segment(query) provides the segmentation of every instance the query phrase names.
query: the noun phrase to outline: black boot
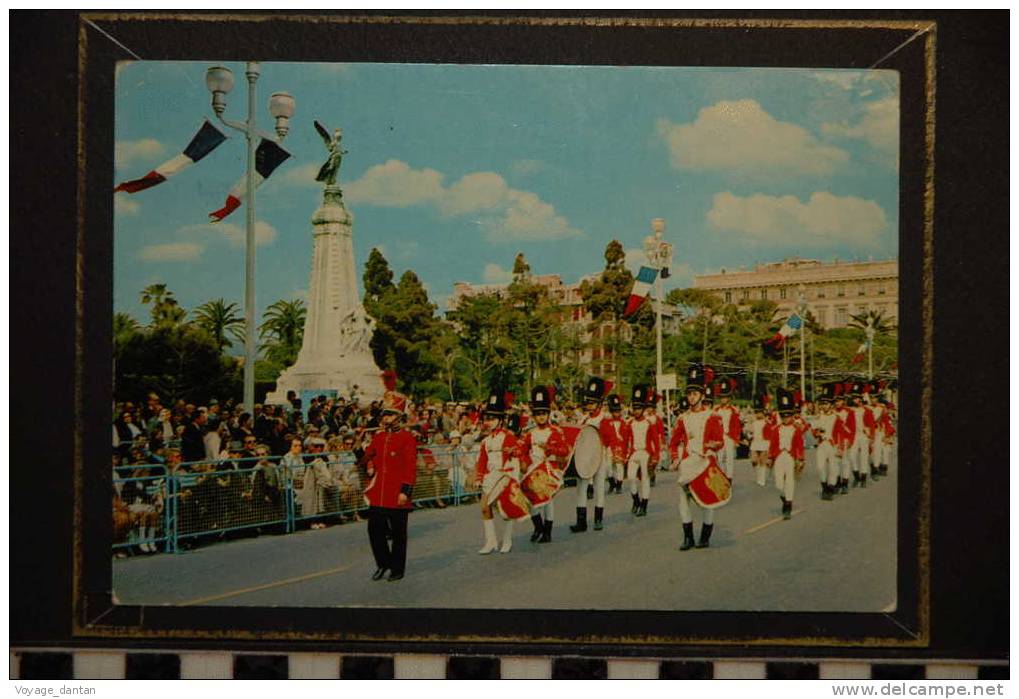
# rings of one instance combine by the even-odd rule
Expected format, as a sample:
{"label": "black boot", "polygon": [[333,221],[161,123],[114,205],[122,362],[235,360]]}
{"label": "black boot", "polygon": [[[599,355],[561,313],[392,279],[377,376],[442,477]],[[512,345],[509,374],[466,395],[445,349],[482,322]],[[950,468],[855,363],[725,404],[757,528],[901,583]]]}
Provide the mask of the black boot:
{"label": "black boot", "polygon": [[694,547],[695,543],[693,533],[693,522],[689,523],[683,523],[684,540],[682,544],[679,548],[680,551],[685,551]]}
{"label": "black boot", "polygon": [[695,548],[709,548],[709,542],[713,529],[713,524],[702,524],[700,538]]}
{"label": "black boot", "polygon": [[848,482],[848,478],[844,478],[839,480],[841,480],[841,484],[840,493],[844,495],[848,494],[849,488]]}
{"label": "black boot", "polygon": [[783,519],[788,520],[792,517],[793,502],[789,501],[783,500],[783,506],[782,511]]}
{"label": "black boot", "polygon": [[887,477],[888,473],[888,465],[886,464],[881,464],[879,467],[879,471],[881,476],[883,477]]}
{"label": "black boot", "polygon": [[547,543],[551,542],[552,538],[551,533],[552,533],[553,521],[551,520],[545,520],[543,524],[543,529],[539,543]]}
{"label": "black boot", "polygon": [[577,521],[575,525],[571,525],[570,528],[571,532],[578,533],[587,531],[587,511],[586,507],[576,507],[577,517]]}
{"label": "black boot", "polygon": [[595,507],[594,526],[593,525],[594,530],[599,531],[603,530],[603,516],[604,508],[600,507]]}
{"label": "black boot", "polygon": [[875,465],[870,465],[870,476],[872,481],[878,481],[880,474],[879,467]]}
{"label": "black boot", "polygon": [[822,500],[829,501],[833,500],[835,492],[835,486],[824,483],[822,486]]}
{"label": "black boot", "polygon": [[635,492],[631,496],[633,501],[631,509],[631,514],[637,514],[639,509],[640,501],[639,497]]}
{"label": "black boot", "polygon": [[637,517],[643,517],[647,516],[648,499],[641,499],[639,505],[638,511],[636,514]]}
{"label": "black boot", "polygon": [[531,543],[536,542],[542,537],[544,529],[543,521],[541,515],[533,515],[531,518],[534,528],[534,530],[530,538]]}
{"label": "black boot", "polygon": [[860,477],[860,487],[862,488],[866,488],[867,486],[867,475],[866,473],[862,473]]}

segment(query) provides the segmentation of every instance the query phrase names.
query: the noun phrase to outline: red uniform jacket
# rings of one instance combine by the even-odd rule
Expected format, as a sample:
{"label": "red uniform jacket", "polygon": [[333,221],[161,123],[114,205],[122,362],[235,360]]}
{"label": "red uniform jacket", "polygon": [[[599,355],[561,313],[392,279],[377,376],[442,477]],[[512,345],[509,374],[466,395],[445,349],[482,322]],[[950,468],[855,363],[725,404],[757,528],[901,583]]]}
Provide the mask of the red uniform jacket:
{"label": "red uniform jacket", "polygon": [[885,438],[890,437],[897,433],[888,410],[886,408],[877,424],[878,429],[879,429]]}
{"label": "red uniform jacket", "polygon": [[[655,463],[659,460],[660,454],[661,442],[660,437],[656,428],[656,424],[660,425],[660,421],[652,423],[645,418],[641,421],[648,425],[643,449],[649,453],[649,463]],[[637,451],[637,446],[634,442],[634,437],[632,425],[636,420],[632,419],[624,423],[622,430],[624,443],[624,453],[627,460]]]}
{"label": "red uniform jacket", "polygon": [[625,442],[623,434],[623,429],[627,423],[621,418],[606,417],[601,423],[599,429],[601,436],[603,445],[607,447],[611,450],[613,460],[617,462],[625,461],[626,457]]}
{"label": "red uniform jacket", "polygon": [[[704,426],[703,445],[705,452],[714,452],[721,448],[724,442],[724,428],[721,418],[716,414],[712,413],[708,418]],[[683,445],[682,458],[686,458],[688,454],[688,446],[690,439],[686,432],[684,420],[680,418],[675,424],[672,437],[669,446],[671,459],[675,461],[678,457],[678,446]]]}
{"label": "red uniform jacket", "polygon": [[656,441],[656,453],[660,456],[665,440],[665,431],[664,422],[661,417],[656,415],[646,418],[651,422],[653,435]]}
{"label": "red uniform jacket", "polygon": [[742,423],[739,417],[739,414],[735,407],[731,406],[719,406],[718,413],[722,419],[726,436],[735,442],[739,442],[742,436]]}
{"label": "red uniform jacket", "polygon": [[874,436],[877,425],[874,419],[872,409],[868,406],[864,406],[863,420],[864,424],[865,433],[868,439],[872,440]]}
{"label": "red uniform jacket", "polygon": [[[544,447],[546,459],[559,468],[563,468],[564,462],[571,450],[563,429],[550,423],[546,426],[550,433]],[[533,465],[531,454],[533,443],[533,430],[527,432],[519,443],[518,452],[520,460],[526,470],[530,469]]]}
{"label": "red uniform jacket", "polygon": [[493,432],[482,442],[476,465],[476,472],[478,477],[482,478],[490,472],[488,456],[488,451],[485,446],[485,441],[490,438],[494,437],[501,433],[505,435],[502,444],[502,452],[503,462],[500,469],[505,470],[508,461],[519,456],[518,445],[517,439],[513,433],[503,428],[499,428]]}
{"label": "red uniform jacket", "polygon": [[844,408],[840,411],[836,411],[844,428],[841,431],[840,440],[835,444],[841,449],[849,448],[855,439],[856,431],[857,427],[854,413],[848,408]]}
{"label": "red uniform jacket", "polygon": [[[769,458],[774,459],[778,457],[781,453],[780,438],[780,429],[785,426],[780,423],[779,424],[765,426],[764,433],[765,438],[769,440]],[[788,426],[795,430],[790,447],[789,452],[793,459],[797,461],[802,461],[805,457],[804,441],[803,438],[804,428],[794,423]]]}
{"label": "red uniform jacket", "polygon": [[[364,456],[365,460],[374,471],[374,475],[368,487],[365,491],[365,495],[370,505],[376,507],[412,509],[412,490],[416,481],[417,467],[417,441],[405,428],[394,432],[380,431],[375,434]],[[407,495],[407,502],[403,505],[398,504],[398,497],[401,492]]]}

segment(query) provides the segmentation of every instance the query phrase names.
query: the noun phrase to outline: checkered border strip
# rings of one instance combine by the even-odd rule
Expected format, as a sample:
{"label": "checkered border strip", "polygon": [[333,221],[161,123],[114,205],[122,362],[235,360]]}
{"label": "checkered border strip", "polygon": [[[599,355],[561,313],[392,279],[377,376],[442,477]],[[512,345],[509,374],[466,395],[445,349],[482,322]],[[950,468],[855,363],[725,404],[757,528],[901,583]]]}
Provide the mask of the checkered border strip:
{"label": "checkered border strip", "polygon": [[22,649],[10,651],[10,678],[27,680],[92,679],[534,679],[825,679],[838,680],[1009,679],[1009,667],[1007,661],[905,660],[858,660],[852,659],[810,660],[749,658],[745,659],[614,659],[610,658],[449,655],[345,655],[326,653],[271,654],[195,651],[139,651],[51,649]]}

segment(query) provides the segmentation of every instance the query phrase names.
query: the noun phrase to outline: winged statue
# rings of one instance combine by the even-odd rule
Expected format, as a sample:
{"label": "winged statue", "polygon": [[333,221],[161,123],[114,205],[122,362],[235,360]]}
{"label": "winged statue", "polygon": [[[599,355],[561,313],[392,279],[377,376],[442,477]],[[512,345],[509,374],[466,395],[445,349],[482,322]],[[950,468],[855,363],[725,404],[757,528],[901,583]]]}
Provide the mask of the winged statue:
{"label": "winged statue", "polygon": [[328,159],[322,165],[316,177],[316,181],[322,182],[328,185],[334,185],[338,176],[343,156],[348,153],[341,148],[342,130],[338,128],[334,130],[332,135],[319,121],[315,120],[314,125],[324,142],[328,151]]}

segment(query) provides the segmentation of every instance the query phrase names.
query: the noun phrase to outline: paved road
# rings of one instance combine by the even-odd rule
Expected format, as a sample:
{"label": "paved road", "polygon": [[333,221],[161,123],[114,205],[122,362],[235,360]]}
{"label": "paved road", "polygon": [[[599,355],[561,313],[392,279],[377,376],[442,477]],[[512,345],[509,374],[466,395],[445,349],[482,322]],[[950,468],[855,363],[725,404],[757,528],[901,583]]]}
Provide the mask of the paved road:
{"label": "paved road", "polygon": [[556,498],[557,519],[551,545],[530,544],[530,522],[517,522],[513,552],[479,557],[482,532],[477,505],[417,511],[411,515],[407,577],[396,583],[370,581],[374,569],[364,524],[351,524],[281,536],[267,536],[218,544],[187,553],[117,560],[114,565],[114,591],[122,604],[514,608],[777,611],[891,611],[895,606],[896,524],[895,476],[827,502],[820,500],[814,474],[808,468],[799,482],[793,520],[781,521],[779,495],[771,483],[762,488],[754,484],[749,462],[737,462],[734,497],[730,504],[716,511],[716,525],[710,549],[677,551],[682,535],[674,474],[661,474],[646,518],[632,518],[628,494],[607,496],[605,531],[570,534],[567,525],[573,522],[576,490],[567,488]]}

